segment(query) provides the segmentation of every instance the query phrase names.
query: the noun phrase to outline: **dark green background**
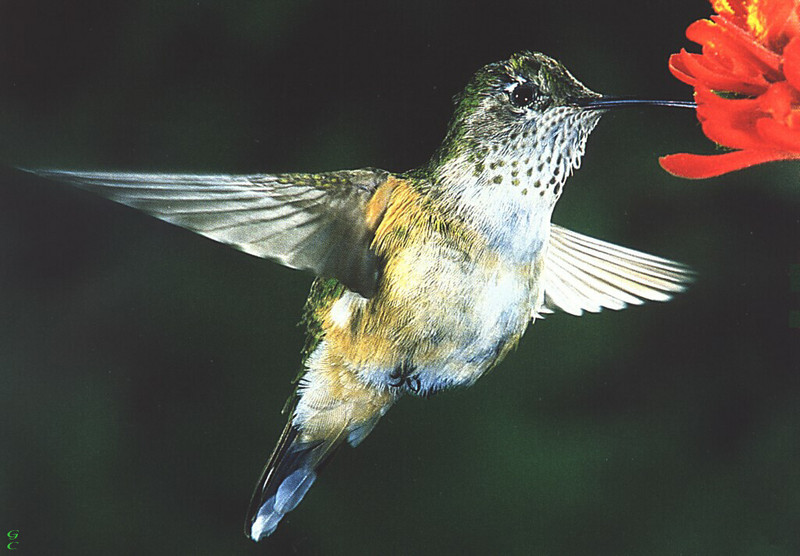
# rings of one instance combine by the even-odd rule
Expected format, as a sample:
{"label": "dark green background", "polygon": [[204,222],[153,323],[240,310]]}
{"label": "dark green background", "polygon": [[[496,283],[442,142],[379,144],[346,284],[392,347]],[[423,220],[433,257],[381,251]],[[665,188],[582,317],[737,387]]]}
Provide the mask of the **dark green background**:
{"label": "dark green background", "polygon": [[713,152],[690,112],[640,108],[606,116],[590,140],[583,167],[569,183],[554,219],[576,230],[686,262],[699,271],[696,285],[672,302],[576,318],[560,314],[537,323],[501,367],[467,391],[399,402],[360,449],[341,451],[300,506],[259,546],[240,531],[251,488],[285,421],[280,411],[296,369],[303,334],[295,326],[311,277],[240,253],[76,189],[24,175],[10,166],[214,172],[313,171],[370,166],[402,171],[425,161],[443,135],[454,95],[477,67],[526,48],[559,57],[587,86],[610,94],[687,99],[691,90],[668,75],[666,57],[685,45],[684,27],[711,11],[703,0],[634,2],[442,1],[367,2],[303,1],[82,1],[0,0],[0,160],[0,309],[0,528],[21,530],[19,554],[798,554],[800,544],[800,328],[800,241],[800,163],[779,163],[700,183],[671,178],[657,166],[656,156],[679,151]]}

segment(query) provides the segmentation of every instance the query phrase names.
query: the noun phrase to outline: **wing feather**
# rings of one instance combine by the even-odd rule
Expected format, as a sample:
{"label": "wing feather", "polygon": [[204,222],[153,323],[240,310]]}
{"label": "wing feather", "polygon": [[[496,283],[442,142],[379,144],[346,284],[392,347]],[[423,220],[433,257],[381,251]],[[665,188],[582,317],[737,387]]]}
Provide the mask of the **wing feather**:
{"label": "wing feather", "polygon": [[618,310],[633,304],[637,305],[647,301],[666,301],[675,293],[683,291],[692,280],[693,272],[682,264],[585,236],[556,225],[552,225],[544,272],[544,305],[538,310],[539,314],[560,310],[578,316],[585,311],[598,312],[604,308]]}
{"label": "wing feather", "polygon": [[372,295],[377,283],[378,261],[370,247],[375,229],[366,222],[366,205],[379,186],[391,176],[383,170],[365,169],[317,174],[295,174],[211,175],[64,171],[60,170],[33,170],[39,176],[68,182],[120,203],[136,208],[160,219],[188,229],[256,256],[271,259],[290,267],[311,271],[319,275],[337,278],[349,288],[366,296]]}

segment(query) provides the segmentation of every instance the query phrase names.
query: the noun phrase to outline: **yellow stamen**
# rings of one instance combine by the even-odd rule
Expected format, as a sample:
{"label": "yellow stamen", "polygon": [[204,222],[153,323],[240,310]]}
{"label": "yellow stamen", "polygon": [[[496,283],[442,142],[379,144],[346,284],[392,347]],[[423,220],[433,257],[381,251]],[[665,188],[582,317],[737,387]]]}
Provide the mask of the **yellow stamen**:
{"label": "yellow stamen", "polygon": [[712,5],[713,9],[720,15],[726,15],[730,16],[734,15],[734,11],[730,4],[727,0],[713,0]]}
{"label": "yellow stamen", "polygon": [[756,38],[763,39],[766,34],[766,29],[763,14],[759,9],[760,0],[753,0],[746,5],[747,14],[746,21],[748,27]]}

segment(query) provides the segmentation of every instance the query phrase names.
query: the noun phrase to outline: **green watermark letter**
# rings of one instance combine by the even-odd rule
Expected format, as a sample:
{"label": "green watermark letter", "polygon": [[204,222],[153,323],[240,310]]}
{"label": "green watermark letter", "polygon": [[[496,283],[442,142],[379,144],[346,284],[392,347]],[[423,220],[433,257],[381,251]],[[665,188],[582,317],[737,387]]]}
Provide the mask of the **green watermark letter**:
{"label": "green watermark letter", "polygon": [[17,550],[19,546],[20,542],[17,540],[19,536],[20,530],[12,530],[7,533],[7,537],[10,541],[6,547],[9,550]]}

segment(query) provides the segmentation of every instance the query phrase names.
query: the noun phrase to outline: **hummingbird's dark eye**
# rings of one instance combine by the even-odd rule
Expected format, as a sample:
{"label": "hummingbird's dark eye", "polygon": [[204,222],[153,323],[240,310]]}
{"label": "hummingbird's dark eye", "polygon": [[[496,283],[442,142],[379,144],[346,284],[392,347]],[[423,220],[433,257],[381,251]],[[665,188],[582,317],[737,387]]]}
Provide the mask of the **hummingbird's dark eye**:
{"label": "hummingbird's dark eye", "polygon": [[510,90],[509,93],[511,103],[516,107],[521,108],[529,105],[536,99],[536,91],[533,85],[529,83],[519,83]]}

